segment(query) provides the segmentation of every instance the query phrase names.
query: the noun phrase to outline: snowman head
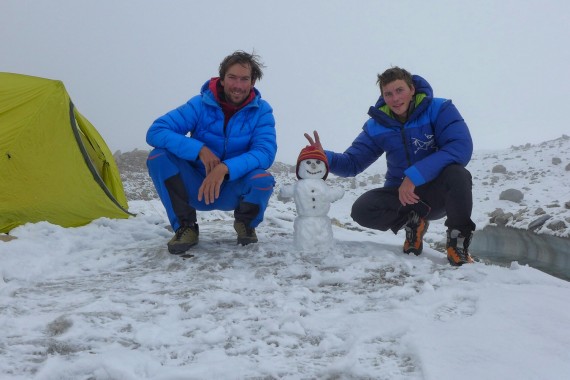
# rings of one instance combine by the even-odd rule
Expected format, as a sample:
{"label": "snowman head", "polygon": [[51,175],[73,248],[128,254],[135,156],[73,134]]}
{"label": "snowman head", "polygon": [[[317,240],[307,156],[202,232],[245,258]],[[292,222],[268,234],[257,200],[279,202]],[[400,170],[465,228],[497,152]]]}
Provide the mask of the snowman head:
{"label": "snowman head", "polygon": [[327,158],[324,152],[312,146],[306,146],[301,152],[297,161],[296,173],[298,179],[326,179],[329,171]]}
{"label": "snowman head", "polygon": [[307,159],[300,162],[297,172],[298,178],[303,179],[324,179],[327,174],[327,170],[325,162],[317,159]]}

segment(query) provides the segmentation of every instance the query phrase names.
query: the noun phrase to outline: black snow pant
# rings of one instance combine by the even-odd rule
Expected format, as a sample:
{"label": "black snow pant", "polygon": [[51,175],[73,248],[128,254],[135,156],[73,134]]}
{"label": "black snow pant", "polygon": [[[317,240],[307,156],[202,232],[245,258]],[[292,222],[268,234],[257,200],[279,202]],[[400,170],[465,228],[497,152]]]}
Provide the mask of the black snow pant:
{"label": "black snow pant", "polygon": [[473,203],[472,196],[472,177],[469,171],[460,165],[454,164],[446,167],[437,178],[432,181],[415,188],[415,192],[421,199],[417,204],[402,206],[399,200],[398,188],[379,188],[368,191],[359,197],[352,206],[351,217],[359,224],[365,227],[383,231],[392,230],[395,234],[404,226],[411,211],[415,211],[420,216],[428,220],[436,220],[448,216],[445,225],[450,229],[457,229],[463,233],[467,233],[475,230],[475,224],[471,219]]}

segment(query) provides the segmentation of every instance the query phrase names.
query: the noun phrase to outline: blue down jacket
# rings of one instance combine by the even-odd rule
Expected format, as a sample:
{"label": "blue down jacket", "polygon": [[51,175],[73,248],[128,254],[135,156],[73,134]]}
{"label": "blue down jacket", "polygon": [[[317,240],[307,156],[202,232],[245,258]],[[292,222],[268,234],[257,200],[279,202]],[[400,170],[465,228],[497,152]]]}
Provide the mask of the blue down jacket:
{"label": "blue down jacket", "polygon": [[417,186],[431,181],[437,177],[446,166],[454,163],[466,166],[472,156],[473,144],[469,130],[461,115],[449,99],[434,98],[432,89],[428,82],[420,76],[414,75],[413,79],[416,92],[414,109],[407,121],[403,124],[391,116],[390,110],[381,96],[374,107],[370,107],[368,114],[370,118],[364,125],[362,131],[344,153],[337,153],[326,151],[331,173],[344,177],[351,177],[362,172],[386,152],[387,169],[385,187],[399,187],[406,175]]}
{"label": "blue down jacket", "polygon": [[171,111],[154,121],[147,133],[146,140],[150,146],[166,149],[175,155],[190,162],[205,174],[204,166],[197,156],[204,144],[225,163],[229,170],[229,180],[238,179],[255,169],[268,169],[274,161],[277,149],[275,123],[272,107],[261,96],[258,90],[254,88],[256,97],[249,103],[232,116],[224,131],[224,112],[209,88],[209,80],[202,86],[200,95],[193,97],[185,104]]}

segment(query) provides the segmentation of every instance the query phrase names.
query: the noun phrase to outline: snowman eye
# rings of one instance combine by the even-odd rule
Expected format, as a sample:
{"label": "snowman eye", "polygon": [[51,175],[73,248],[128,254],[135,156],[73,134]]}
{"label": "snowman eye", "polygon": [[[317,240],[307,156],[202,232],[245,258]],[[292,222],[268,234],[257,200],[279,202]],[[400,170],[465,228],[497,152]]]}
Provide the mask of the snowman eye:
{"label": "snowman eye", "polygon": [[304,162],[308,165],[311,165],[312,161],[311,163],[311,160],[307,160]]}
{"label": "snowman eye", "polygon": [[316,163],[318,165],[322,164],[321,163],[321,161],[320,160],[316,160],[315,164]]}

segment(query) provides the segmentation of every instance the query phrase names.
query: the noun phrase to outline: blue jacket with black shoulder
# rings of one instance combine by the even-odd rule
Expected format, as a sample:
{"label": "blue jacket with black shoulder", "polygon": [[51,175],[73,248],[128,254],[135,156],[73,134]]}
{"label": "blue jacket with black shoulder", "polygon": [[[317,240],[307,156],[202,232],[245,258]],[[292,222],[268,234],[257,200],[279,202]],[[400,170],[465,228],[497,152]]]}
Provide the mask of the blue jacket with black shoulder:
{"label": "blue jacket with black shoulder", "polygon": [[368,114],[370,117],[364,125],[362,131],[344,153],[326,151],[331,173],[344,177],[351,177],[361,173],[385,153],[387,164],[385,187],[399,187],[406,175],[417,186],[433,181],[447,165],[454,164],[467,165],[471,158],[473,148],[473,144],[469,130],[461,115],[450,100],[433,97],[433,91],[427,80],[414,74],[413,79],[415,90],[414,101],[414,109],[406,122],[402,123],[393,117],[387,105],[381,95],[374,107],[370,107]]}

